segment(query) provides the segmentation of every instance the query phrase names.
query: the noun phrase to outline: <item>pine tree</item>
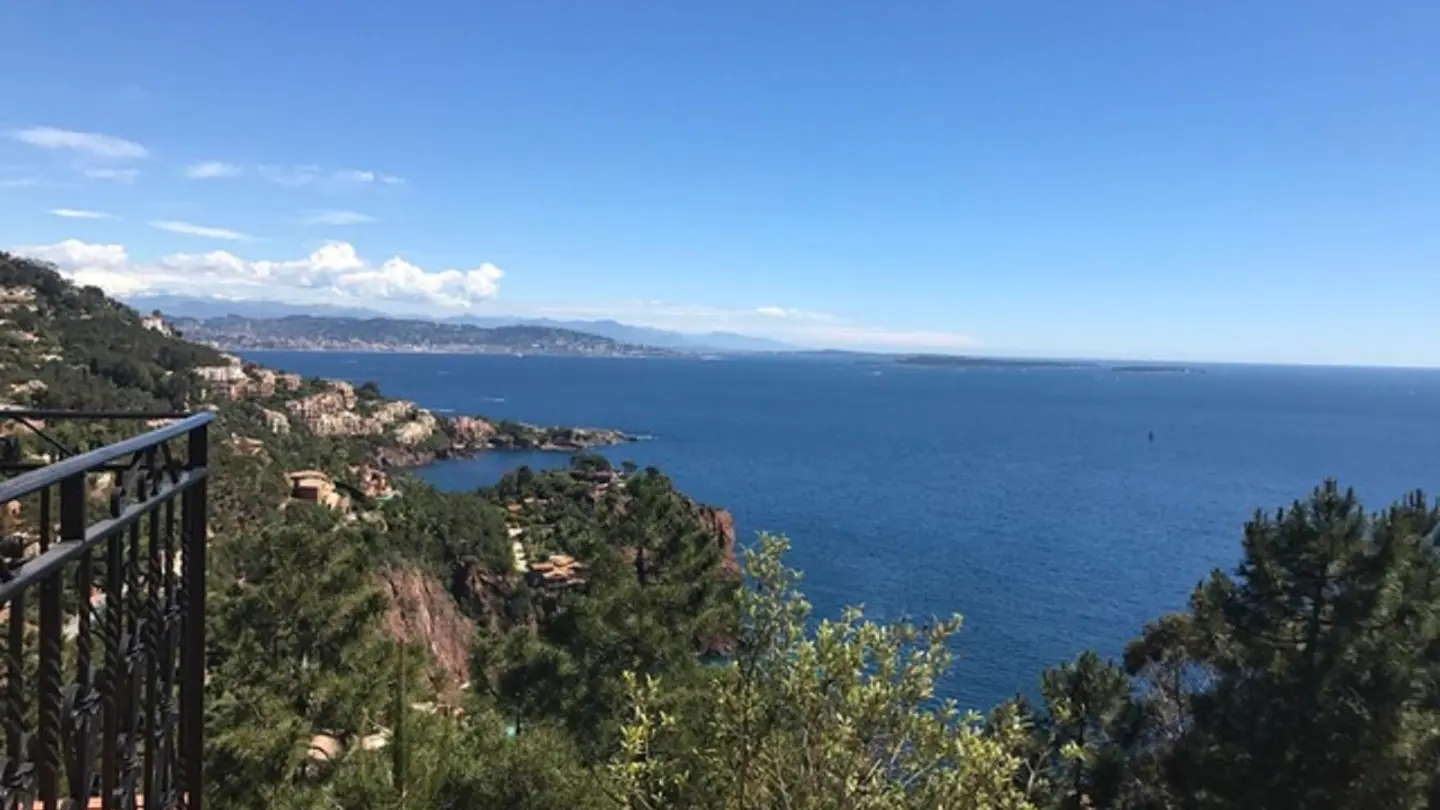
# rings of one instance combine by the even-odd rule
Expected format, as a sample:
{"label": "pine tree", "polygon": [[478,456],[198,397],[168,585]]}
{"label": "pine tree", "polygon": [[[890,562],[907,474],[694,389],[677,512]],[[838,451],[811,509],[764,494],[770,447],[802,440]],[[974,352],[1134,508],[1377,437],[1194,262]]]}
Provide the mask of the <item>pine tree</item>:
{"label": "pine tree", "polygon": [[371,581],[372,563],[361,533],[336,526],[333,517],[319,509],[287,510],[288,523],[230,537],[211,551],[208,639],[210,684],[207,689],[207,758],[211,787],[220,801],[238,806],[261,807],[275,803],[277,793],[304,794],[304,770],[311,736],[322,733],[342,740],[372,732],[386,713],[392,692],[393,655],[378,626],[386,603]]}
{"label": "pine tree", "polygon": [[1233,577],[1217,573],[1197,591],[1191,605],[1202,661],[1216,673],[1212,687],[1194,697],[1194,729],[1176,750],[1174,771],[1191,804],[1197,807],[1336,808],[1421,808],[1437,765],[1436,652],[1440,644],[1437,598],[1440,594],[1440,571],[1431,537],[1440,519],[1418,494],[1381,515],[1367,518],[1354,494],[1328,482],[1308,500],[1270,518],[1259,514],[1246,528],[1244,560]]}
{"label": "pine tree", "polygon": [[1117,806],[1124,779],[1124,756],[1120,738],[1121,729],[1132,708],[1125,673],[1115,664],[1103,661],[1092,651],[1086,651],[1074,661],[1049,670],[1042,677],[1041,693],[1045,701],[1045,712],[1035,727],[1043,735],[1050,767],[1054,806],[1068,810]]}

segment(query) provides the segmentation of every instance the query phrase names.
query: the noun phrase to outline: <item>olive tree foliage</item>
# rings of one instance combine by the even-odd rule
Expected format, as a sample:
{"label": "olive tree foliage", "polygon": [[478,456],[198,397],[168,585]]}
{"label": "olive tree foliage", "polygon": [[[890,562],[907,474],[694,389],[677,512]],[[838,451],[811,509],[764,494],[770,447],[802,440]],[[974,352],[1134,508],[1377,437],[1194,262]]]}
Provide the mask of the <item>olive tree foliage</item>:
{"label": "olive tree foliage", "polygon": [[1019,722],[983,731],[977,715],[962,715],[953,703],[934,703],[935,683],[951,662],[948,642],[961,625],[958,617],[926,627],[865,621],[859,609],[848,609],[839,620],[822,622],[812,634],[806,630],[811,607],[796,589],[799,575],[781,562],[789,543],[780,536],[762,535],[757,549],[746,553],[746,568],[753,585],[743,594],[741,648],[733,660],[715,674],[711,688],[689,700],[668,693],[656,679],[627,676],[631,707],[622,730],[621,751],[608,765],[602,781],[619,806],[634,810],[681,807],[743,810],[765,808],[1014,810],[1031,807],[1015,784],[1020,758],[1013,753],[1026,731]]}
{"label": "olive tree foliage", "polygon": [[405,780],[396,779],[394,750],[349,752],[323,790],[329,810],[458,810],[613,810],[612,800],[594,788],[594,779],[565,734],[555,729],[537,727],[513,739],[504,735],[504,720],[491,710],[481,710],[461,724],[448,718],[414,712],[408,721],[409,746]]}

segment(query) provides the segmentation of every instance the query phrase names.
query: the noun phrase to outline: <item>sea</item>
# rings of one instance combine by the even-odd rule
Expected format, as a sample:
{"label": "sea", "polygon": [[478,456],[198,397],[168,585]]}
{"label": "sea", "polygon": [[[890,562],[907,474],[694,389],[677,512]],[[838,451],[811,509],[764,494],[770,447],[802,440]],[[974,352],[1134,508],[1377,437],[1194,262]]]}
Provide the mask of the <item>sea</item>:
{"label": "sea", "polygon": [[[954,663],[939,691],[981,711],[1018,692],[1033,693],[1042,671],[1089,648],[1117,657],[1148,620],[1185,607],[1190,593],[1214,568],[1230,569],[1240,560],[1243,523],[1259,509],[1274,510],[1306,496],[1327,477],[1354,488],[1373,511],[1416,489],[1440,493],[1440,371],[1301,367],[1202,366],[1199,373],[1120,373],[1097,368],[929,368],[843,358],[724,357],[712,360],[254,352],[245,357],[272,367],[330,378],[378,382],[386,393],[438,411],[550,424],[613,427],[649,438],[604,452],[613,460],[660,467],[696,499],[731,510],[744,544],[761,531],[784,533],[793,544],[788,563],[804,572],[803,589],[819,617],[833,617],[852,604],[879,620],[964,615]],[[435,487],[464,491],[491,484],[520,464],[542,469],[567,464],[564,454],[492,453],[477,458],[436,463],[421,473]]]}

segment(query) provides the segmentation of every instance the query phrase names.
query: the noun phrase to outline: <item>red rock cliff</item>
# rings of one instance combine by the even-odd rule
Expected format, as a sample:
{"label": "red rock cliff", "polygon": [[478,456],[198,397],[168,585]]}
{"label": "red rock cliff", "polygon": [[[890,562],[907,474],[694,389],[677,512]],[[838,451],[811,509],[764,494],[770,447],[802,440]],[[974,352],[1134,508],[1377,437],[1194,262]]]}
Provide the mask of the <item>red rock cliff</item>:
{"label": "red rock cliff", "polygon": [[452,693],[469,680],[469,648],[475,632],[475,624],[463,615],[442,583],[418,568],[403,567],[388,569],[381,577],[381,585],[391,602],[386,617],[386,625],[390,633],[405,643],[416,643],[425,646],[438,667],[433,682],[440,693]]}
{"label": "red rock cliff", "polygon": [[703,505],[697,507],[699,520],[715,538],[722,551],[722,565],[727,573],[738,576],[741,570],[736,548],[736,536],[733,516],[728,510]]}
{"label": "red rock cliff", "polygon": [[[712,535],[722,551],[722,575],[740,580],[741,570],[736,548],[736,536],[733,515],[727,510],[709,506],[697,505],[699,519]],[[739,648],[739,638],[733,633],[728,632],[713,637],[697,639],[701,655],[731,655]]]}

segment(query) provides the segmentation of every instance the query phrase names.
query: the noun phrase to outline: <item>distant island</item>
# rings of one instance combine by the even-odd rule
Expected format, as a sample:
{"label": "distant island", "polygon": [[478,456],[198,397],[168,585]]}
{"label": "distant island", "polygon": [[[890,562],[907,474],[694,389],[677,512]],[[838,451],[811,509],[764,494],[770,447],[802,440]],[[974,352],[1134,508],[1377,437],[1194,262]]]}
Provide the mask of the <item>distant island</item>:
{"label": "distant island", "polygon": [[1117,373],[1144,374],[1197,374],[1204,373],[1203,369],[1185,366],[1161,364],[1150,365],[1145,363],[1136,365],[1128,365],[1114,366],[1109,369]]}
{"label": "distant island", "polygon": [[670,356],[670,350],[624,343],[605,337],[562,328],[534,326],[504,326],[489,328],[471,325],[406,319],[298,316],[275,318],[254,318],[229,315],[210,318],[177,318],[165,324],[189,339],[230,350],[307,350],[446,353],[453,354],[527,354],[624,357]]}
{"label": "distant island", "polygon": [[1193,374],[1204,373],[1203,369],[1180,365],[1159,363],[1155,364],[1129,364],[1108,366],[1102,363],[1086,361],[987,357],[955,355],[919,354],[899,357],[894,362],[905,365],[958,368],[1049,369],[1086,369],[1105,370],[1122,374]]}
{"label": "distant island", "polygon": [[1096,367],[1098,364],[1059,360],[1005,358],[952,355],[919,354],[899,357],[895,362],[905,365],[968,368],[1077,368]]}

